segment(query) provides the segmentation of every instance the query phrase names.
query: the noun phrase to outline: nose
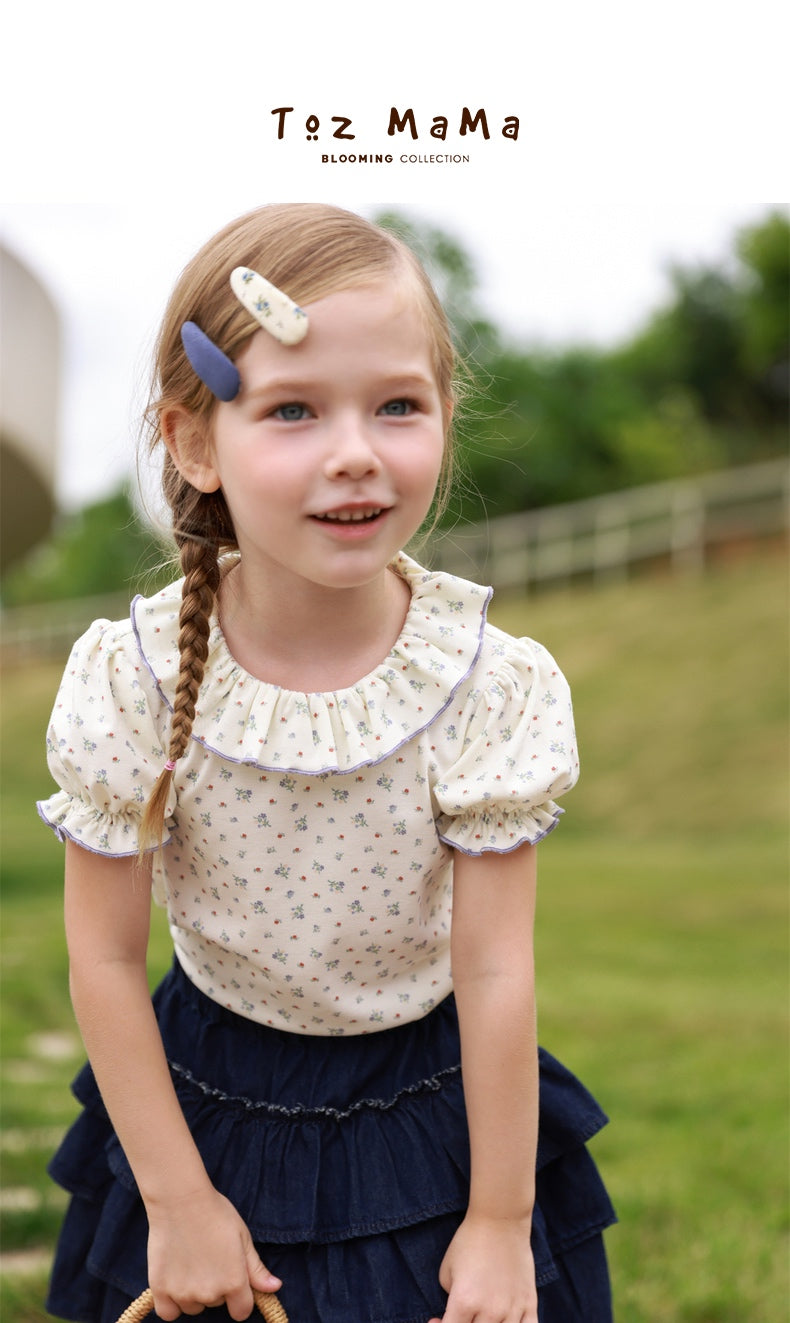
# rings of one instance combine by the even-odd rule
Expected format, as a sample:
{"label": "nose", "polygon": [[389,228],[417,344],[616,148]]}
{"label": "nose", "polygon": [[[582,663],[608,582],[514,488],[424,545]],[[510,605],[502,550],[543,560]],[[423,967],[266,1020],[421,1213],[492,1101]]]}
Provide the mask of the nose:
{"label": "nose", "polygon": [[331,479],[347,477],[356,480],[379,473],[382,466],[372,438],[364,421],[358,418],[345,415],[332,427],[328,440],[324,469],[325,475]]}

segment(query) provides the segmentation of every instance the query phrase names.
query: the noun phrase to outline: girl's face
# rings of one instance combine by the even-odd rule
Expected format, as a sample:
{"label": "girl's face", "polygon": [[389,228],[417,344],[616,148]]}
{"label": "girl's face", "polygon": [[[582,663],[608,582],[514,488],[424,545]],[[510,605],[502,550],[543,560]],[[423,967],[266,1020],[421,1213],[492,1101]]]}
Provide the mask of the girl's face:
{"label": "girl's face", "polygon": [[202,490],[222,489],[232,516],[246,576],[252,573],[275,574],[331,588],[353,587],[372,582],[421,525],[429,509],[441,468],[445,441],[445,413],[433,369],[430,340],[410,284],[394,278],[327,296],[306,307],[310,331],[297,347],[284,347],[263,330],[256,332],[236,361],[243,385],[235,401],[218,404],[214,414],[210,466],[203,469]]}

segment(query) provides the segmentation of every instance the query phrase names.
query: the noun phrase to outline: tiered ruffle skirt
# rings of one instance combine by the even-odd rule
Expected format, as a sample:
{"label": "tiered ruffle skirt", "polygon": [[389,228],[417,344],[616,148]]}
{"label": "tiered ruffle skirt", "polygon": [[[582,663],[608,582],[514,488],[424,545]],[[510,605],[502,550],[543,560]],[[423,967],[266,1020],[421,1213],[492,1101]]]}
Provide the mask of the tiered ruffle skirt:
{"label": "tiered ruffle skirt", "polygon": [[[265,1265],[284,1281],[279,1295],[292,1323],[422,1323],[444,1312],[446,1298],[438,1282],[439,1265],[468,1204],[469,1158],[456,1014],[452,996],[423,1020],[369,1035],[334,1038],[303,1036],[267,1028],[223,1009],[197,990],[176,965],[154,995],[157,1016],[180,1103],[213,1183],[231,1200],[247,1224]],[[53,1178],[71,1193],[54,1265],[48,1307],[55,1316],[84,1323],[111,1323],[146,1286],[147,1222],[134,1178],[107,1116],[90,1067],[84,1067],[73,1087],[84,1108],[49,1166]],[[541,1050],[540,1130],[533,1242],[542,1323],[609,1323],[612,1314],[601,1231],[616,1218],[586,1143],[607,1121],[594,1099],[560,1063]],[[208,1323],[230,1320],[225,1309],[209,1309],[199,1316]]]}

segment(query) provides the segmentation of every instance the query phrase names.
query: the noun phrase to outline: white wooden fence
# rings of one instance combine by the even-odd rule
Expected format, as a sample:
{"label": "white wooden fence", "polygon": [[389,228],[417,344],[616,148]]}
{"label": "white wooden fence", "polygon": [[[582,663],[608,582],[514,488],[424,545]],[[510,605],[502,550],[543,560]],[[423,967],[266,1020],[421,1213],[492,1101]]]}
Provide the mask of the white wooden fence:
{"label": "white wooden fence", "polygon": [[[700,570],[718,546],[786,535],[790,524],[790,462],[778,460],[635,489],[460,527],[434,537],[425,558],[432,566],[506,590],[526,591],[537,584],[560,583],[583,575],[596,582],[627,575],[630,566],[658,559],[679,570]],[[10,609],[0,614],[0,642],[3,663],[16,665],[37,657],[65,658],[74,639],[97,617],[122,618],[128,613],[128,595],[122,594]]]}
{"label": "white wooden fence", "polygon": [[585,576],[597,582],[627,575],[630,566],[652,561],[667,561],[674,569],[702,569],[713,550],[723,545],[785,535],[790,525],[790,464],[785,459],[630,489],[586,500],[492,519],[485,523],[462,525],[435,538],[430,547],[430,565],[492,585],[495,589],[527,591],[530,587]]}

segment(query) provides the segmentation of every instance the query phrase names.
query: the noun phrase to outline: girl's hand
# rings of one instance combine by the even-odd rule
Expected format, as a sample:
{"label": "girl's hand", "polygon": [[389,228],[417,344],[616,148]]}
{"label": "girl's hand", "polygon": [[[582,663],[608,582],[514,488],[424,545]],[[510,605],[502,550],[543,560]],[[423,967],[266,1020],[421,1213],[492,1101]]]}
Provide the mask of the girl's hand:
{"label": "girl's hand", "polygon": [[206,1306],[225,1305],[233,1320],[247,1320],[254,1306],[252,1288],[268,1293],[278,1290],[283,1283],[264,1267],[254,1247],[248,1228],[227,1199],[211,1187],[206,1191],[181,1195],[175,1200],[147,1207],[149,1222],[148,1260],[149,1284],[153,1292],[155,1311],[163,1321],[175,1320],[182,1315],[199,1315]]}
{"label": "girl's hand", "polygon": [[429,1323],[499,1323],[538,1323],[536,1285],[530,1242],[530,1220],[514,1220],[482,1217],[468,1213],[452,1241],[441,1266],[439,1280],[450,1298],[442,1320],[434,1318]]}

